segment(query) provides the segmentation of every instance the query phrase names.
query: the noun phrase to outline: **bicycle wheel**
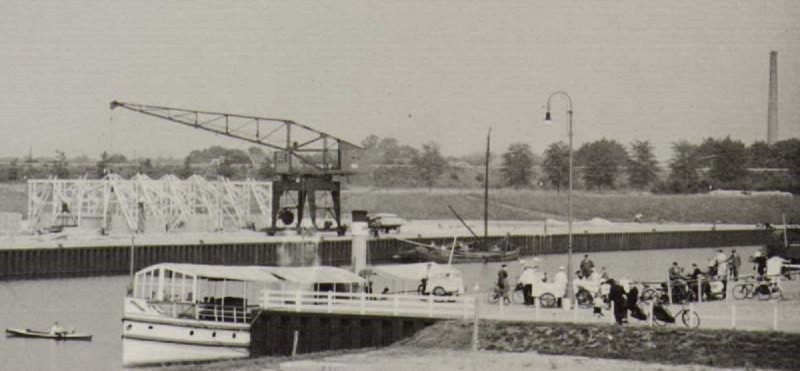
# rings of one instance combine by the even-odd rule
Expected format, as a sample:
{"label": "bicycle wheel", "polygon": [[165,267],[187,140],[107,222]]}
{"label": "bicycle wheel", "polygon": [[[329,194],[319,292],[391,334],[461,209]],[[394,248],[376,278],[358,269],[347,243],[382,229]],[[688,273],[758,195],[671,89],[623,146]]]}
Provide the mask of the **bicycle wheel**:
{"label": "bicycle wheel", "polygon": [[732,293],[734,298],[740,300],[748,297],[749,296],[752,289],[751,285],[746,283],[742,283],[744,284],[739,284],[735,285],[732,289]]}
{"label": "bicycle wheel", "polygon": [[685,309],[681,311],[681,319],[685,326],[689,328],[698,328],[700,324],[700,318],[696,311],[690,311]]}
{"label": "bicycle wheel", "polygon": [[524,294],[523,290],[514,290],[511,296],[511,301],[514,303],[524,303]]}
{"label": "bicycle wheel", "polygon": [[642,293],[640,297],[642,301],[651,301],[657,298],[658,296],[658,291],[654,289],[650,288],[646,288]]}
{"label": "bicycle wheel", "polygon": [[497,304],[499,300],[502,295],[498,289],[495,288],[490,290],[487,293],[487,302],[490,304]]}
{"label": "bicycle wheel", "polygon": [[539,296],[540,306],[544,308],[551,308],[555,307],[557,303],[556,299],[554,295],[550,293],[546,293]]}
{"label": "bicycle wheel", "polygon": [[662,327],[674,322],[670,322],[661,317],[653,315],[653,321],[657,326]]}

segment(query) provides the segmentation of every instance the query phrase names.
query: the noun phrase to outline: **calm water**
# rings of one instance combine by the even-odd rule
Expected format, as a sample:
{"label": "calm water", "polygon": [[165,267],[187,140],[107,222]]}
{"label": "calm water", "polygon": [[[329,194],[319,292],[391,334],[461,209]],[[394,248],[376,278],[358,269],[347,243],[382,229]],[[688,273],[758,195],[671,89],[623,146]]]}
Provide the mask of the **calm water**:
{"label": "calm water", "polygon": [[[79,331],[91,333],[94,337],[92,342],[60,342],[45,340],[0,337],[0,370],[115,370],[121,368],[121,334],[122,300],[128,280],[127,276],[113,277],[7,282],[0,282],[0,327],[29,328],[46,330],[56,319],[64,326],[72,326]],[[702,266],[714,253],[715,249],[682,249],[678,250],[596,253],[589,254],[597,266],[605,266],[612,276],[643,280],[664,280],[668,268],[674,260],[688,269],[692,261]],[[464,272],[465,282],[470,290],[478,283],[483,290],[493,283],[499,263],[457,265]],[[540,257],[540,264],[551,278],[559,265],[566,265],[566,255],[547,255]],[[742,273],[746,274],[752,271],[746,258],[755,252],[756,247],[736,248],[743,261]],[[512,278],[521,273],[521,265],[511,262],[509,269]],[[574,267],[583,258],[583,254],[574,254],[573,259]],[[727,254],[731,249],[723,249]]]}

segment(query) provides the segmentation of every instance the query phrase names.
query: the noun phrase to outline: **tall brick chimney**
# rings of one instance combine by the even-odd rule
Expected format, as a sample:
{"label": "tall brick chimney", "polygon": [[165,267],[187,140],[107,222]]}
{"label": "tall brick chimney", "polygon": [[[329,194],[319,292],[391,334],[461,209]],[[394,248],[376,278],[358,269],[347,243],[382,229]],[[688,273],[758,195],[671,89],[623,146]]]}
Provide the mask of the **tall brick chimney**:
{"label": "tall brick chimney", "polygon": [[778,141],[778,91],[777,68],[777,51],[771,51],[770,56],[770,71],[769,90],[768,113],[767,143],[771,145]]}

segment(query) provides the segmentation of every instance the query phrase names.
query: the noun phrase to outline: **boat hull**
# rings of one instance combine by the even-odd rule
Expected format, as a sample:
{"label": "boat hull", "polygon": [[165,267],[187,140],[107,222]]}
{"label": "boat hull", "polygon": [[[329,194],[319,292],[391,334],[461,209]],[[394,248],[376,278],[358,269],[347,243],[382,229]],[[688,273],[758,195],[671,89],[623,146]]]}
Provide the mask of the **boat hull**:
{"label": "boat hull", "polygon": [[[126,313],[122,320],[123,366],[140,366],[245,358],[250,356],[250,324],[200,320],[162,316],[151,313],[141,314],[133,303],[139,300],[127,298],[126,303]],[[143,307],[147,304],[137,303]]]}
{"label": "boat hull", "polygon": [[93,335],[76,333],[68,334],[55,335],[48,332],[37,331],[28,329],[6,329],[6,335],[9,336],[21,337],[30,338],[49,339],[56,340],[68,340],[91,341]]}
{"label": "boat hull", "polygon": [[[453,253],[452,264],[462,263],[491,262],[498,262],[519,260],[519,249],[515,249],[509,251],[501,252],[487,251],[483,252],[481,251],[462,253]],[[405,254],[404,258],[411,258],[420,261],[432,261],[437,263],[446,264],[450,261],[450,256],[449,251],[445,251],[440,249],[418,246],[415,250]]]}

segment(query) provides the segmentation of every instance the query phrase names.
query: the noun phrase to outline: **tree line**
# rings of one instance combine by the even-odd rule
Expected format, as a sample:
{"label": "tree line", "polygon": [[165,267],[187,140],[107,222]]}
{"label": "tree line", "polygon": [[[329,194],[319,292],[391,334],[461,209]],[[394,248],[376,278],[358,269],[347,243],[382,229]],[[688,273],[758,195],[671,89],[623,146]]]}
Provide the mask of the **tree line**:
{"label": "tree line", "polygon": [[[800,139],[789,139],[770,145],[764,142],[756,142],[748,146],[740,140],[726,138],[707,138],[697,144],[684,141],[672,143],[672,156],[663,167],[654,156],[654,148],[649,141],[634,141],[626,146],[612,139],[605,138],[581,144],[573,153],[573,185],[576,189],[597,190],[629,189],[659,193],[698,193],[716,189],[800,191]],[[119,154],[102,153],[93,165],[85,158],[73,164],[63,151],[56,151],[55,157],[43,162],[13,159],[0,167],[0,181],[18,181],[31,178],[72,177],[100,178],[112,171],[126,177],[139,173],[155,178],[170,174],[185,178],[195,174],[210,178],[223,177],[233,179],[270,179],[276,176],[272,165],[271,154],[258,147],[251,147],[245,151],[216,146],[191,152],[181,161],[154,161],[149,158],[130,160]],[[354,184],[384,187],[474,187],[484,182],[485,153],[478,152],[456,157],[443,155],[437,142],[428,142],[418,148],[400,143],[396,138],[371,135],[360,142],[364,150],[361,157],[362,173],[347,180]],[[548,145],[541,154],[535,154],[528,143],[513,143],[498,156],[491,154],[490,178],[492,187],[535,188],[565,190],[569,182],[569,148],[563,141]]]}

